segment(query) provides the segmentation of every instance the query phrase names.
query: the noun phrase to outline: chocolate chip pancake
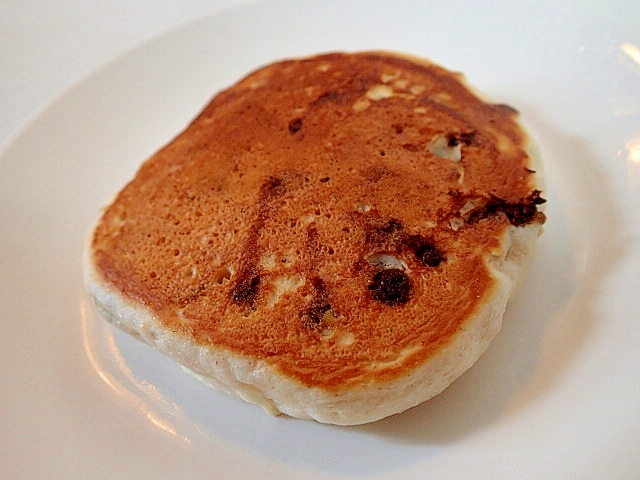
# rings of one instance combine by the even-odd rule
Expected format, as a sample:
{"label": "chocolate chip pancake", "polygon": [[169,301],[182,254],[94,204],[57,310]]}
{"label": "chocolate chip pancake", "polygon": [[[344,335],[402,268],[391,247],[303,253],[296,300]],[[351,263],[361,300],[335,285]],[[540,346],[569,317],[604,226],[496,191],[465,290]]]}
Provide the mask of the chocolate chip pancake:
{"label": "chocolate chip pancake", "polygon": [[363,424],[403,411],[439,393],[476,361],[500,328],[507,301],[533,251],[545,217],[539,207],[543,202],[525,136],[512,107],[484,102],[465,85],[461,76],[424,60],[391,53],[367,52],[354,54],[339,53],[278,62],[260,69],[217,95],[183,132],[147,160],[104,212],[88,240],[85,265],[86,287],[106,319],[171,357],[211,385],[275,412],[337,424]]}

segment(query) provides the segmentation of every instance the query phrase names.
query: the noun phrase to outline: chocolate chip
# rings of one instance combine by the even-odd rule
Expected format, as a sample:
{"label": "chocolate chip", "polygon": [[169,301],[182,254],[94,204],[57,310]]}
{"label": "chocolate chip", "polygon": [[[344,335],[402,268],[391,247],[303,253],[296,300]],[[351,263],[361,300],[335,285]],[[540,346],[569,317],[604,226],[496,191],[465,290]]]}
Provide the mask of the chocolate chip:
{"label": "chocolate chip", "polygon": [[425,265],[432,267],[437,267],[441,262],[445,260],[444,254],[435,247],[432,242],[419,235],[411,235],[405,242],[406,247],[413,251],[417,259],[421,261]]}
{"label": "chocolate chip", "polygon": [[508,202],[502,199],[494,197],[488,201],[486,205],[471,212],[467,222],[471,224],[489,217],[495,216],[501,212],[505,214],[511,224],[515,226],[523,226],[529,223],[535,219],[538,213],[537,206],[546,202],[546,199],[540,197],[541,192],[535,189],[529,196],[518,202]]}
{"label": "chocolate chip", "polygon": [[527,199],[537,205],[545,204],[547,200],[543,198],[540,196],[542,192],[539,190],[534,190]]}
{"label": "chocolate chip", "polygon": [[376,273],[368,287],[373,299],[392,306],[404,304],[408,301],[411,288],[410,280],[402,270],[398,269],[385,269]]}
{"label": "chocolate chip", "polygon": [[437,267],[444,259],[443,255],[434,247],[428,244],[426,244],[415,250],[416,257],[423,263],[428,266],[433,267]]}
{"label": "chocolate chip", "polygon": [[321,184],[322,183],[325,183],[329,181],[330,179],[330,177],[324,177],[320,179]]}
{"label": "chocolate chip", "polygon": [[447,145],[450,147],[454,147],[458,145],[459,145],[460,142],[458,138],[454,135],[448,135],[447,140]]}
{"label": "chocolate chip", "polygon": [[252,305],[256,298],[259,290],[260,278],[257,274],[256,276],[242,278],[233,289],[231,293],[231,299],[235,302],[239,304]]}
{"label": "chocolate chip", "polygon": [[296,118],[289,123],[288,127],[289,131],[291,134],[295,134],[301,129],[303,124],[302,122],[302,118]]}
{"label": "chocolate chip", "polygon": [[508,218],[510,223],[515,226],[523,226],[533,219],[537,211],[536,205],[532,203],[505,203],[501,208]]}

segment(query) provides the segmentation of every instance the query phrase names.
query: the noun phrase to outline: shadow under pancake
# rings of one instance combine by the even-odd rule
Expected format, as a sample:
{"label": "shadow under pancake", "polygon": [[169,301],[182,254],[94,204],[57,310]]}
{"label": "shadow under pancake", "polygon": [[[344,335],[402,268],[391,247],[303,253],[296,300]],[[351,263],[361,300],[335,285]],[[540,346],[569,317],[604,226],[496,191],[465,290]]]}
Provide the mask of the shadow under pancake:
{"label": "shadow under pancake", "polygon": [[[551,389],[569,362],[573,359],[594,326],[598,313],[592,307],[591,299],[597,297],[602,281],[622,260],[627,250],[627,240],[620,237],[621,227],[609,188],[588,149],[581,141],[558,132],[534,114],[528,114],[530,129],[540,144],[549,180],[544,194],[548,201],[548,220],[535,257],[518,291],[509,304],[502,329],[487,351],[474,366],[439,396],[406,412],[372,424],[350,427],[340,427],[267,415],[259,408],[215,392],[184,373],[176,364],[120,332],[114,331],[116,342],[123,360],[130,370],[129,389],[140,398],[145,393],[133,391],[141,385],[154,385],[154,396],[146,399],[145,408],[182,438],[206,451],[212,437],[227,439],[258,455],[314,471],[366,476],[399,470],[437,457],[454,444],[489,430],[524,409]],[[110,365],[106,351],[100,360],[104,371],[118,379],[117,365]]]}

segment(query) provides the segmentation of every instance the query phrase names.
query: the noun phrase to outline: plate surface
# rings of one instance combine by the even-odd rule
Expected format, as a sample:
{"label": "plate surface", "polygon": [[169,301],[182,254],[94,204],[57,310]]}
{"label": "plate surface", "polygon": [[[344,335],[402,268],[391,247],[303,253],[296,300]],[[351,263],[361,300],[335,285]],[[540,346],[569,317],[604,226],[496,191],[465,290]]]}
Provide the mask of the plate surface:
{"label": "plate surface", "polygon": [[[576,16],[573,12],[527,2],[496,3],[479,10],[474,2],[368,1],[344,2],[274,2],[232,10],[177,29],[116,60],[72,88],[31,123],[0,156],[0,299],[4,329],[0,341],[3,384],[0,388],[0,476],[4,478],[251,478],[462,478],[635,478],[640,470],[640,296],[637,292],[640,268],[640,36]],[[141,161],[179,132],[216,92],[260,65],[283,58],[335,50],[392,49],[430,58],[451,69],[463,71],[471,83],[495,101],[518,107],[545,163],[549,220],[536,258],[518,294],[510,302],[502,331],[479,362],[440,396],[405,413],[370,425],[345,428],[269,416],[258,408],[210,391],[167,359],[102,323],[82,294],[81,257],[85,234],[103,204],[133,175]]]}

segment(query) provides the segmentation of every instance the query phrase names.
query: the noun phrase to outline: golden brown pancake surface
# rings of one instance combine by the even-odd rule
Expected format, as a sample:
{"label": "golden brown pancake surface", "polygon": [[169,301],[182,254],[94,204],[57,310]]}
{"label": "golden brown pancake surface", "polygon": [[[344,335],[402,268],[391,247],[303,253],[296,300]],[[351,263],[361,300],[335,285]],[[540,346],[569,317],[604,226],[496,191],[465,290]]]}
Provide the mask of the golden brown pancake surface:
{"label": "golden brown pancake surface", "polygon": [[216,96],[182,134],[150,158],[106,210],[94,232],[91,244],[96,271],[120,293],[152,310],[166,327],[198,342],[265,361],[306,385],[331,389],[393,378],[422,362],[449,341],[491,293],[494,283],[484,259],[499,248],[507,227],[545,222],[536,205],[542,203],[525,146],[526,140],[510,107],[484,103],[465,87],[458,76],[430,63],[383,53],[325,55],[269,65]]}

